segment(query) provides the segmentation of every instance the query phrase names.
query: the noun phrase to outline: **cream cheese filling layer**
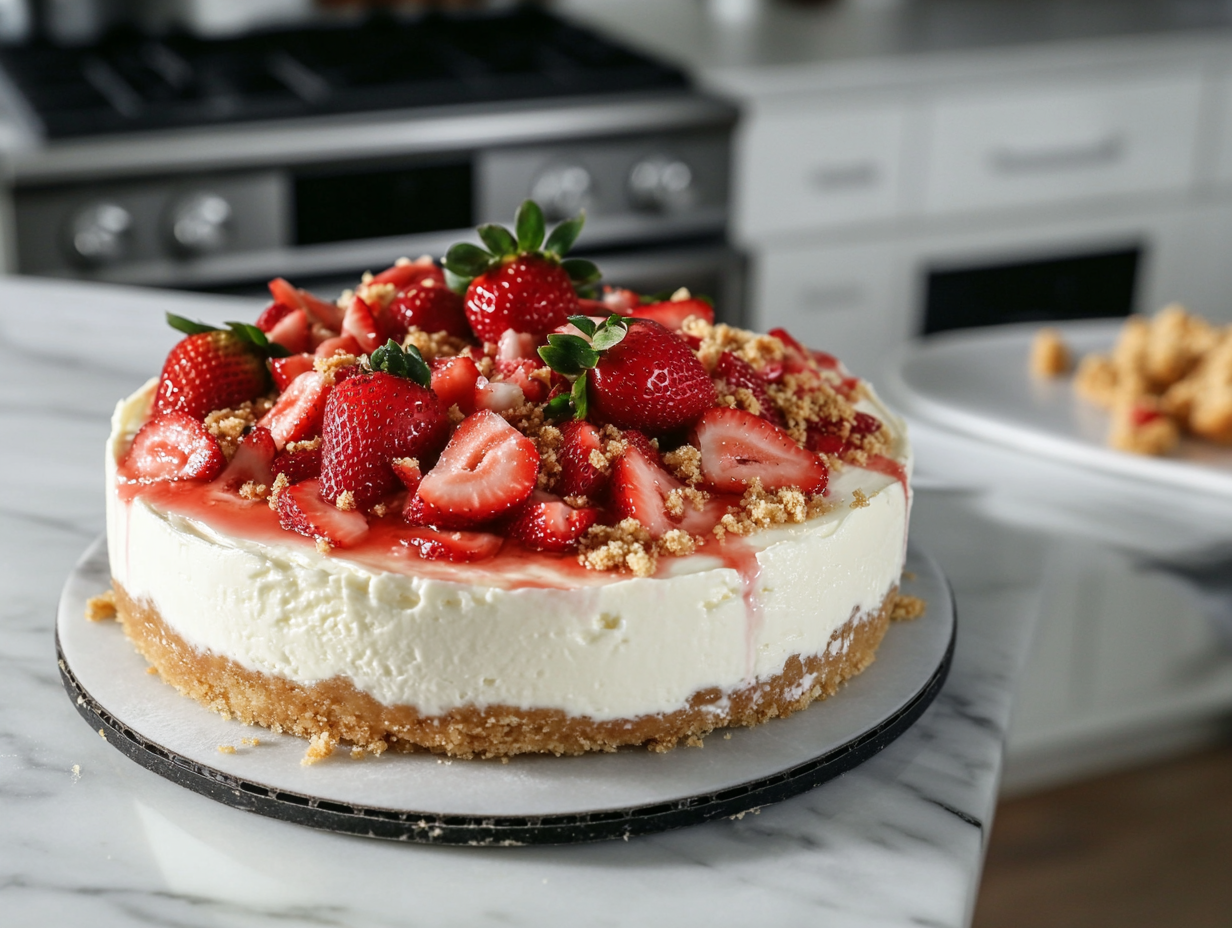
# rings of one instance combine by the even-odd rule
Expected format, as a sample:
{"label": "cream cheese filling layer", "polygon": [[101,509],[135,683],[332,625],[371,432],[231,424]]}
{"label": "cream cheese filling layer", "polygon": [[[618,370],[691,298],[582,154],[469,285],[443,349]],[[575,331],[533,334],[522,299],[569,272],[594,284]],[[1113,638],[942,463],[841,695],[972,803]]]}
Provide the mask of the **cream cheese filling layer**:
{"label": "cream cheese filling layer", "polygon": [[[307,684],[341,676],[385,705],[409,705],[426,715],[438,715],[460,706],[547,708],[602,721],[675,711],[699,691],[715,687],[726,693],[781,672],[789,656],[821,654],[835,631],[855,613],[877,609],[902,572],[909,501],[898,480],[850,466],[832,476],[833,511],[801,524],[765,530],[748,539],[760,569],[747,583],[738,571],[707,555],[671,559],[669,575],[644,579],[601,574],[594,585],[562,589],[506,588],[468,583],[466,565],[457,565],[457,581],[376,570],[346,560],[344,551],[325,556],[306,546],[271,544],[226,535],[197,520],[158,509],[140,498],[126,504],[116,493],[115,462],[145,418],[152,391],[150,384],[117,406],[107,451],[108,537],[113,578],[134,598],[149,603],[191,646],[230,658],[247,668]],[[876,401],[864,401],[868,409],[888,423],[898,437],[896,459],[911,468],[904,427]],[[869,499],[861,508],[849,506],[857,488]]]}

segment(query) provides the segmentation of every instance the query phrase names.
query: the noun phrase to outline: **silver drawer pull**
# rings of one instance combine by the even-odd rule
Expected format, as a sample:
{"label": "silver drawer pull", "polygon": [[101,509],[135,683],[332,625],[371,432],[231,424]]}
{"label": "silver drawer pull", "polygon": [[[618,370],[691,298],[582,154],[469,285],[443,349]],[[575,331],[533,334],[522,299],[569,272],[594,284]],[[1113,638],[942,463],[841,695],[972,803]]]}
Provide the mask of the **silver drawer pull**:
{"label": "silver drawer pull", "polygon": [[1109,166],[1121,160],[1127,147],[1121,135],[1110,135],[1092,142],[1057,147],[1025,148],[1010,148],[994,150],[990,155],[991,164],[994,170],[1005,175],[1044,173]]}
{"label": "silver drawer pull", "polygon": [[871,187],[880,181],[880,172],[877,164],[872,161],[859,161],[819,166],[810,172],[808,178],[811,186],[823,192],[840,191]]}

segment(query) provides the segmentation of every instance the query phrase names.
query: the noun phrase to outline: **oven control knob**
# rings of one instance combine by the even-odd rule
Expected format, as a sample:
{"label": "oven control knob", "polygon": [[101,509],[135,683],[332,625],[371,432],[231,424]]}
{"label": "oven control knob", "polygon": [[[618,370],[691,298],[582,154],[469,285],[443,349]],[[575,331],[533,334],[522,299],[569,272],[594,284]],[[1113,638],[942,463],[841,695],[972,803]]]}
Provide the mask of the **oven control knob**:
{"label": "oven control knob", "polygon": [[560,220],[574,216],[589,204],[593,193],[593,179],[589,169],[577,164],[563,164],[547,168],[537,177],[532,185],[531,196],[543,209],[549,220]]}
{"label": "oven control knob", "polygon": [[233,208],[225,198],[209,191],[197,191],[184,196],[173,205],[169,218],[169,233],[174,247],[184,255],[198,256],[216,252],[226,244]]}
{"label": "oven control knob", "polygon": [[132,214],[125,208],[113,202],[103,201],[84,206],[71,216],[68,225],[67,246],[70,256],[80,263],[93,266],[115,263],[125,257],[131,245],[133,222]]}
{"label": "oven control knob", "polygon": [[693,171],[685,161],[665,155],[654,155],[639,161],[629,173],[628,188],[631,200],[638,209],[651,212],[668,212],[683,209],[692,205],[695,193]]}

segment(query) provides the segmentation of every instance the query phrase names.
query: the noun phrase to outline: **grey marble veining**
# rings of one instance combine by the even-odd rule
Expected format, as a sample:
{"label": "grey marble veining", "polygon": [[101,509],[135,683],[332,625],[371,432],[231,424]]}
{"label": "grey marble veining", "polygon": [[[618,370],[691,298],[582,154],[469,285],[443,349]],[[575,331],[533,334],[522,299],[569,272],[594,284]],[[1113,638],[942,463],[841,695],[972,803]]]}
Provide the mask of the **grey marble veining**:
{"label": "grey marble veining", "polygon": [[989,528],[968,509],[961,494],[919,494],[913,536],[939,559],[955,581],[960,618],[959,642],[950,681],[919,723],[875,759],[809,794],[740,818],[621,843],[561,848],[472,850],[404,846],[320,833],[232,810],[173,785],[124,758],[84,724],[61,689],[54,658],[53,623],[59,588],[75,560],[103,525],[102,447],[113,402],[156,371],[174,334],[159,321],[165,309],[214,320],[252,314],[244,304],[61,284],[0,281],[0,418],[6,439],[0,446],[0,590],[0,922],[16,926],[57,924],[214,926],[337,925],[695,925],[962,926],[968,921],[992,814],[1012,693],[1034,622],[1034,597],[1022,564],[1040,555],[1034,539]]}

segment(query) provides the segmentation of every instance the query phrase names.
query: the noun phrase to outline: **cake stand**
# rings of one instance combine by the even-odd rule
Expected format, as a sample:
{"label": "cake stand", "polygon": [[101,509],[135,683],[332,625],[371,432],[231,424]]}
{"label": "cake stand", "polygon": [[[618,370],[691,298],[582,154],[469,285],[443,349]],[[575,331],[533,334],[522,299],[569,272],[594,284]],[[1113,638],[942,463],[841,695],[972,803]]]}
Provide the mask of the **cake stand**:
{"label": "cake stand", "polygon": [[490,846],[584,842],[635,836],[744,813],[813,788],[875,755],[919,718],[944,683],[954,649],[956,618],[948,583],[934,562],[918,551],[910,551],[903,590],[928,601],[924,617],[890,626],[873,665],[830,698],[786,719],[709,735],[703,749],[681,748],[661,755],[635,748],[578,757],[517,756],[508,762],[451,760],[430,754],[390,754],[353,760],[343,751],[310,767],[301,765],[306,741],[221,718],[146,672],[146,665],[115,622],[88,622],[83,616],[86,600],[108,588],[110,581],[105,538],[90,546],[66,582],[59,605],[57,643],[62,682],[80,714],[114,747],[153,772],[227,805],[290,822],[342,833],[432,844]]}

